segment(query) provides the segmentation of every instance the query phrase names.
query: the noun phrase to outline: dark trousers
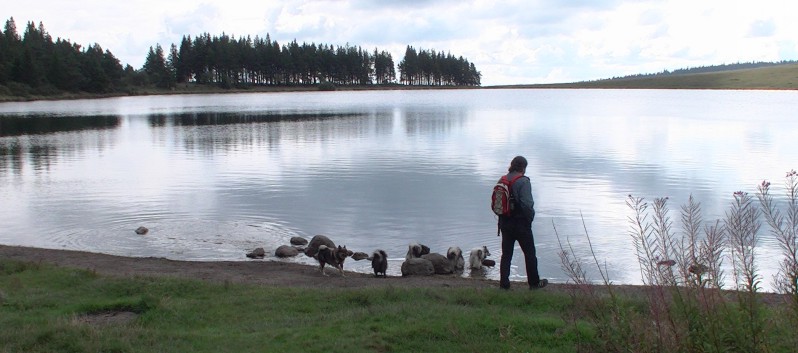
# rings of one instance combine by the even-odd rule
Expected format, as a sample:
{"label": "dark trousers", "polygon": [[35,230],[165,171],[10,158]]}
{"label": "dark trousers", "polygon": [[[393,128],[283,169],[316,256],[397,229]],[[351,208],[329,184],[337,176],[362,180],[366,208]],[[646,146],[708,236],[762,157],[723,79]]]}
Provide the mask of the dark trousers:
{"label": "dark trousers", "polygon": [[502,241],[502,252],[500,264],[500,286],[504,288],[509,288],[510,283],[509,279],[510,271],[510,267],[514,250],[516,240],[524,254],[526,271],[528,279],[528,283],[530,287],[534,287],[538,285],[540,281],[539,273],[533,234],[531,228],[531,221],[523,218],[514,218],[503,221],[501,225]]}

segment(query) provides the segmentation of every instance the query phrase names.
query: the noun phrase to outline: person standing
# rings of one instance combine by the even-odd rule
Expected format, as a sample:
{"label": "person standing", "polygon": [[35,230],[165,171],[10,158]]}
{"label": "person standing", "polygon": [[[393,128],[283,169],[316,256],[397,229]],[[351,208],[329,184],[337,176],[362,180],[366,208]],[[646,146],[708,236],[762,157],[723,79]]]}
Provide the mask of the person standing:
{"label": "person standing", "polygon": [[548,279],[540,279],[534,239],[531,226],[535,216],[534,202],[531,190],[531,181],[525,174],[528,161],[522,156],[517,156],[511,161],[506,179],[513,181],[510,186],[511,192],[511,199],[514,204],[512,212],[508,216],[503,215],[499,216],[499,228],[501,232],[501,241],[502,253],[500,263],[500,289],[510,289],[509,274],[515,245],[517,241],[524,254],[529,289],[537,289],[545,287],[548,283]]}

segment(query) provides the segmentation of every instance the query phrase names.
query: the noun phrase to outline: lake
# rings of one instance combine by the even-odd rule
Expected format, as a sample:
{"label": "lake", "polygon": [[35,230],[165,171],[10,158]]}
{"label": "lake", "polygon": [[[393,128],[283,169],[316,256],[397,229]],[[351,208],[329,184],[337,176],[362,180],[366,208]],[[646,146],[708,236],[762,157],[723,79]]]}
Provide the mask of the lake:
{"label": "lake", "polygon": [[[516,154],[528,158],[537,214],[533,226],[542,276],[559,283],[567,280],[560,267],[558,239],[570,241],[579,256],[589,256],[586,231],[600,261],[605,262],[615,283],[641,282],[627,217],[634,216],[625,203],[628,195],[647,198],[668,197],[675,228],[678,232],[679,210],[691,194],[700,203],[707,222],[723,217],[738,189],[753,194],[762,179],[771,180],[779,197],[786,172],[798,167],[797,91],[594,90],[463,89],[459,90],[358,91],[149,96],[67,101],[0,103],[0,240],[1,244],[90,251],[119,255],[177,259],[251,261],[244,254],[260,246],[270,255],[293,236],[308,238],[321,233],[354,251],[386,250],[390,259],[388,275],[398,275],[409,243],[419,242],[444,255],[449,246],[461,246],[466,256],[471,248],[486,245],[497,263],[501,253],[495,218],[489,208],[489,192]],[[763,224],[757,255],[765,282],[769,283],[780,255],[778,244]],[[517,247],[513,263],[513,280],[525,280],[522,254]],[[346,269],[370,273],[370,262],[347,260]],[[462,276],[498,277],[498,267]],[[311,259],[301,256],[283,261],[312,263]],[[141,225],[151,229],[146,236],[133,231]]]}

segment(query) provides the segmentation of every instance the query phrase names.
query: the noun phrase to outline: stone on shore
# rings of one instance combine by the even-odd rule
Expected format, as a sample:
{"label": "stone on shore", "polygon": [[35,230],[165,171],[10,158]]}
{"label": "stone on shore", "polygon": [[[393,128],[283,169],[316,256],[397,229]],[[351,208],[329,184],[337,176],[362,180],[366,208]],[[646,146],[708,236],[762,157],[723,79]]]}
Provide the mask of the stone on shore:
{"label": "stone on shore", "polygon": [[452,274],[454,271],[451,263],[448,258],[438,253],[431,253],[420,256],[421,258],[429,260],[433,265],[434,270],[435,274]]}
{"label": "stone on shore", "polygon": [[320,245],[324,245],[331,249],[336,247],[334,242],[326,236],[322,235],[315,235],[311,240],[305,250],[305,255],[310,257],[314,257],[317,253]]}
{"label": "stone on shore", "polygon": [[430,276],[435,273],[435,269],[433,264],[430,260],[422,258],[412,258],[407,260],[402,263],[401,268],[402,276]]}

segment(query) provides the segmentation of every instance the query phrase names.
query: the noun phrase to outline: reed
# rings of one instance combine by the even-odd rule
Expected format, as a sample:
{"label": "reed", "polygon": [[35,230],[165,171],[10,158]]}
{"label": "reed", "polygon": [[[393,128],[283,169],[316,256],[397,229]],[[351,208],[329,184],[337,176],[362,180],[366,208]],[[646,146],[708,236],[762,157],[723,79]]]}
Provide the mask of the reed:
{"label": "reed", "polygon": [[[615,341],[594,348],[604,351],[691,352],[723,352],[734,351],[757,352],[780,351],[794,347],[797,340],[791,329],[798,321],[798,245],[796,238],[798,219],[798,172],[787,172],[785,203],[778,206],[771,195],[769,182],[765,181],[757,188],[756,199],[743,191],[735,192],[724,218],[708,222],[704,220],[700,204],[692,196],[680,208],[679,221],[675,228],[667,198],[658,198],[649,203],[645,199],[629,195],[625,203],[632,213],[629,217],[629,234],[634,246],[645,294],[643,298],[645,310],[639,311],[624,298],[618,297],[619,290],[610,282],[595,256],[589,234],[585,228],[585,236],[608,296],[603,296],[596,289],[584,289],[591,281],[586,274],[586,261],[575,256],[570,240],[562,241],[555,230],[560,247],[561,266],[568,277],[574,302],[597,327],[598,342]],[[788,316],[778,308],[766,307],[762,302],[761,276],[756,254],[763,217],[781,246],[783,260],[774,281],[775,287],[790,298]],[[733,282],[732,288],[725,288],[725,268],[730,269]],[[603,307],[608,309],[604,312],[598,311]]]}

